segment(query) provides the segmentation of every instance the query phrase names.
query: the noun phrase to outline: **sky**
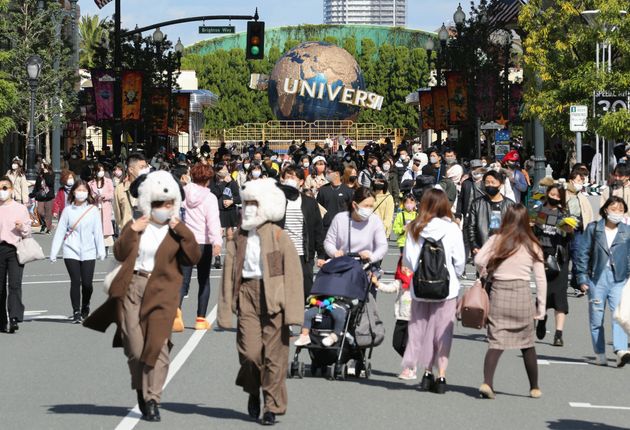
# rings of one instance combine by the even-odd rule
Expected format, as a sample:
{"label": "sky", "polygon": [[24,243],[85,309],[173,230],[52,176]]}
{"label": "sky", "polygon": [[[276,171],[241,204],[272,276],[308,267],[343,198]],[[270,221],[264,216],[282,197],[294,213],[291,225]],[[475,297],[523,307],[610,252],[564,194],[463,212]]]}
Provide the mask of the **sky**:
{"label": "sky", "polygon": [[[323,0],[161,0],[121,0],[122,27],[132,29],[137,25],[141,27],[164,21],[181,18],[208,15],[253,15],[256,7],[258,7],[260,19],[266,22],[266,28],[304,24],[323,24]],[[450,22],[459,2],[455,0],[407,0],[407,28],[431,31],[437,30],[443,22]],[[211,37],[198,34],[199,21],[162,28],[163,32],[168,35],[169,39],[175,41],[180,37],[185,46]],[[111,17],[114,12],[114,1],[99,10],[93,0],[78,0],[82,15],[98,15],[102,18]],[[236,32],[244,31],[246,24],[244,20],[231,23],[236,26]],[[229,25],[227,21],[206,22],[206,25]],[[468,14],[469,2],[464,0],[464,9]]]}

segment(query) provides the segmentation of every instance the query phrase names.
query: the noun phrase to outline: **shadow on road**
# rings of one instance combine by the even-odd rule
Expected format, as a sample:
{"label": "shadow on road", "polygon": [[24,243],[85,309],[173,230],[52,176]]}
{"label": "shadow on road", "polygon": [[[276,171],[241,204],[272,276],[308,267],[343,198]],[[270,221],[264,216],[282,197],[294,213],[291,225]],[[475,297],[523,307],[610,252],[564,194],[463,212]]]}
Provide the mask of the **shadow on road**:
{"label": "shadow on road", "polygon": [[556,421],[548,421],[547,424],[548,428],[554,430],[621,430],[625,430],[625,427],[612,426],[607,424],[601,423],[577,420],[567,419],[560,419]]}
{"label": "shadow on road", "polygon": [[[194,414],[208,417],[226,419],[239,420],[251,422],[252,420],[248,414],[238,411],[230,409],[222,408],[209,407],[192,404],[182,403],[162,403],[161,408],[168,411],[181,414]],[[243,402],[243,406],[245,406],[245,402]]]}
{"label": "shadow on road", "polygon": [[59,405],[55,405],[49,406],[48,412],[56,414],[92,415],[115,416],[125,417],[129,413],[130,409],[128,407],[114,406],[106,406],[90,404],[63,404]]}

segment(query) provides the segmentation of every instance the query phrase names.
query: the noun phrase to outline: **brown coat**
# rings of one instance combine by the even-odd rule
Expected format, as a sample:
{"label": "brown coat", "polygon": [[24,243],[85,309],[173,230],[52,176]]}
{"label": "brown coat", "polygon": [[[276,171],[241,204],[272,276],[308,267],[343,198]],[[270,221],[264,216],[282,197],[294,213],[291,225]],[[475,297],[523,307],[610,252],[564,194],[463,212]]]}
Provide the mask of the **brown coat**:
{"label": "brown coat", "polygon": [[[155,257],[155,267],[147,283],[140,311],[140,319],[146,342],[140,360],[150,366],[154,366],[166,339],[170,338],[173,322],[178,307],[182,276],[180,265],[196,265],[201,256],[200,249],[192,233],[181,221],[174,229],[170,229],[157,250]],[[84,326],[104,333],[113,322],[120,327],[122,305],[132,278],[138,251],[141,234],[131,229],[131,221],[123,229],[119,238],[114,245],[114,256],[122,265],[109,290],[109,299],[85,320]],[[119,328],[114,336],[114,347],[122,347]]]}
{"label": "brown coat", "polygon": [[[304,305],[303,280],[300,260],[292,241],[284,230],[272,223],[265,223],[257,229],[260,239],[263,280],[265,292],[266,305],[269,315],[274,315],[280,312],[284,313],[284,325],[302,325],[304,317]],[[232,328],[232,314],[237,314],[238,306],[237,299],[241,284],[248,235],[247,231],[239,230],[235,236],[235,240],[228,242],[223,275],[222,290],[219,298],[217,323],[221,328]]]}

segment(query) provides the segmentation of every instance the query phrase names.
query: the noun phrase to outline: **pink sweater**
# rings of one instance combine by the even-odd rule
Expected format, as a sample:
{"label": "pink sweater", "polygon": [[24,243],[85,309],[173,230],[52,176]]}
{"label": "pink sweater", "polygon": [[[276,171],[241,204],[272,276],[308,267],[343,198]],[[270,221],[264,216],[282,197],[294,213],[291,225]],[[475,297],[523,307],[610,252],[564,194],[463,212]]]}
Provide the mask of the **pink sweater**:
{"label": "pink sweater", "polygon": [[[540,250],[541,261],[534,261],[525,246],[521,246],[521,248],[514,254],[501,263],[493,275],[493,279],[501,281],[506,281],[519,280],[530,281],[533,270],[537,293],[538,310],[545,310],[547,289],[547,283],[544,265],[542,261],[542,250]],[[498,239],[498,235],[493,235],[488,241],[480,250],[475,258],[475,264],[479,273],[483,273],[492,255]]]}
{"label": "pink sweater", "polygon": [[185,224],[193,233],[198,243],[203,244],[222,245],[222,234],[219,215],[218,201],[215,195],[211,193],[208,188],[192,183],[184,186],[185,195],[185,199],[183,203],[185,210]]}
{"label": "pink sweater", "polygon": [[[22,204],[11,200],[0,204],[0,242],[5,242],[9,244],[14,245],[24,237],[29,236],[31,232],[31,220],[27,208]],[[15,225],[16,221],[22,222],[22,227],[19,231]]]}

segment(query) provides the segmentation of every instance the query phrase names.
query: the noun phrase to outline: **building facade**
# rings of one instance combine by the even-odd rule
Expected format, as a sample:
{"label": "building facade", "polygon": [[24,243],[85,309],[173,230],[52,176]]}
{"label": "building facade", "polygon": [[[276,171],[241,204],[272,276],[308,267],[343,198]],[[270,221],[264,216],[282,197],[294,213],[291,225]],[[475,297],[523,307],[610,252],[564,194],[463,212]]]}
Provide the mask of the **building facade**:
{"label": "building facade", "polygon": [[406,23],[406,0],[324,0],[324,24],[345,24],[395,26],[405,27]]}

